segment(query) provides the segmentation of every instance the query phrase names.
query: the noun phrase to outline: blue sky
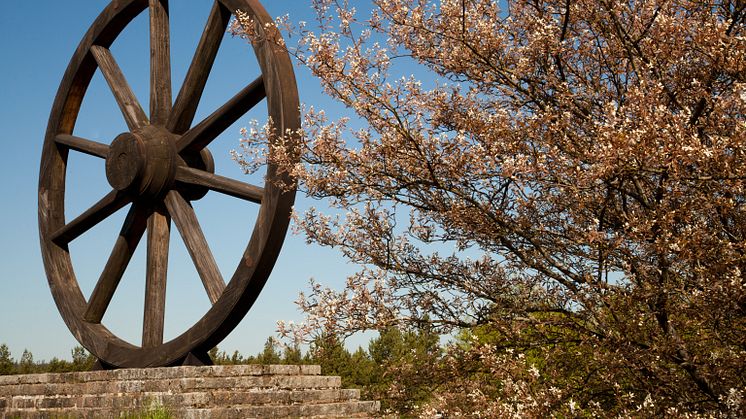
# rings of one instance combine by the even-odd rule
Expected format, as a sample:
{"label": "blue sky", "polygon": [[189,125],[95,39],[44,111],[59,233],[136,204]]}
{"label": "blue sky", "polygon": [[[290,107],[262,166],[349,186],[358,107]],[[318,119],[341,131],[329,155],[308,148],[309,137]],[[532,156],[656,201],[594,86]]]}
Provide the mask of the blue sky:
{"label": "blue sky", "polygon": [[[38,2],[0,1],[0,39],[3,56],[0,66],[0,125],[4,159],[0,165],[2,192],[0,224],[0,343],[6,343],[17,360],[24,349],[30,350],[36,359],[69,358],[70,349],[77,344],[60,317],[48,288],[39,249],[37,221],[37,187],[41,149],[50,108],[63,73],[79,41],[108,0],[67,0]],[[302,319],[293,302],[312,276],[324,284],[340,287],[346,275],[355,270],[337,252],[306,244],[303,236],[288,235],[277,265],[262,295],[242,323],[219,347],[224,350],[253,354],[260,350],[266,337],[274,334],[276,320]],[[212,193],[194,206],[223,276],[230,278],[248,241],[258,206]],[[172,233],[166,318],[166,339],[176,336],[201,317],[210,303],[175,228]],[[202,119],[260,74],[249,45],[228,35],[223,43],[195,121]],[[144,244],[140,245],[103,321],[118,336],[139,344],[144,290]],[[174,92],[178,91],[211,6],[211,0],[171,0],[172,61]],[[112,247],[126,210],[122,210],[72,243],[71,252],[78,280],[85,295],[89,295]],[[95,75],[84,102],[74,134],[107,143],[126,128],[118,108],[101,75]],[[138,16],[111,48],[141,103],[148,104],[148,40],[147,14]],[[76,153],[69,160],[66,207],[68,221],[108,192],[102,160]],[[253,118],[262,119],[266,112],[262,104],[224,133],[210,148],[216,161],[216,173],[248,181],[227,153],[238,145],[239,130]],[[343,110],[322,96],[318,82],[296,66],[301,102],[325,109],[332,115]],[[292,20],[312,20],[312,11],[305,0],[268,0],[263,2],[272,16],[290,14]],[[316,203],[299,194],[295,207],[301,210]]]}

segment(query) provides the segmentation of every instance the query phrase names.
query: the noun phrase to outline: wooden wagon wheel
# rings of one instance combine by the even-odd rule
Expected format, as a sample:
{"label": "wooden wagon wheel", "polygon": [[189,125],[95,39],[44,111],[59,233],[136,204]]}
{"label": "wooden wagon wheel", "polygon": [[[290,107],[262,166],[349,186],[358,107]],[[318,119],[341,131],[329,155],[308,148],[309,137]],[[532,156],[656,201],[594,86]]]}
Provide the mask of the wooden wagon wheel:
{"label": "wooden wagon wheel", "polygon": [[[213,160],[206,148],[217,136],[264,98],[277,133],[297,129],[300,124],[298,96],[292,65],[286,51],[277,47],[277,30],[266,30],[271,19],[257,0],[215,0],[198,47],[176,100],[172,102],[168,0],[114,0],[106,7],[83,38],[64,75],[51,112],[41,160],[39,191],[39,221],[42,252],[50,288],[62,317],[79,342],[107,367],[137,367],[179,365],[187,359],[208,362],[207,351],[221,341],[243,318],[259,294],[275,262],[285,236],[295,192],[276,187],[282,176],[273,165],[267,165],[266,183],[261,187],[214,174]],[[241,9],[255,22],[254,49],[262,74],[203,121],[191,126],[194,115],[220,44],[232,14]],[[224,283],[190,203],[210,191],[214,191],[261,204],[252,236],[231,280]],[[176,338],[163,342],[166,279],[171,220],[175,224],[196,267],[212,305],[198,321]],[[122,340],[100,323],[141,237],[147,236],[146,281],[142,344],[138,346]],[[67,244],[128,204],[129,210],[116,243],[90,297],[86,299],[78,285]],[[131,91],[109,48],[130,21],[148,8],[150,20],[150,111],[148,116]],[[74,136],[73,129],[88,86],[97,68],[103,73],[130,130],[105,143]],[[67,157],[72,150],[105,159],[107,179],[113,190],[73,220],[66,221],[64,212]]]}

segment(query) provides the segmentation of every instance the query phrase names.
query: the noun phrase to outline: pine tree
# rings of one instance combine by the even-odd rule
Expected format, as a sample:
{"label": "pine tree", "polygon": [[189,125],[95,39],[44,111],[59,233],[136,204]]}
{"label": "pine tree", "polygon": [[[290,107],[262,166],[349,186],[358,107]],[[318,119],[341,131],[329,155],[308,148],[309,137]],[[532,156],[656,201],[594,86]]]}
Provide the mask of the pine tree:
{"label": "pine tree", "polygon": [[0,375],[8,375],[14,373],[14,367],[15,363],[11,356],[11,352],[6,344],[2,344],[0,347]]}
{"label": "pine tree", "polygon": [[335,335],[328,334],[317,337],[311,344],[310,352],[313,363],[320,365],[323,374],[328,375],[338,375],[342,377],[342,385],[345,387],[354,386],[350,379],[351,363],[351,354],[345,349],[341,340]]}
{"label": "pine tree", "polygon": [[67,361],[54,357],[47,363],[41,363],[37,364],[34,368],[36,372],[41,372],[58,373],[67,372],[71,371],[71,364]]}
{"label": "pine tree", "polygon": [[283,356],[282,363],[289,365],[298,365],[303,364],[303,356],[300,348],[297,344],[293,346],[286,346],[283,352]]}
{"label": "pine tree", "polygon": [[277,349],[277,343],[275,339],[270,336],[265,342],[263,351],[257,355],[256,359],[258,363],[265,365],[269,365],[280,364],[282,360],[281,356]]}
{"label": "pine tree", "polygon": [[85,349],[81,346],[75,346],[71,351],[72,361],[70,364],[70,371],[87,371],[91,369],[93,365],[96,361],[96,358]]}
{"label": "pine tree", "polygon": [[396,327],[389,327],[380,333],[379,337],[372,340],[369,345],[369,350],[373,365],[370,381],[369,390],[372,397],[382,400],[383,408],[402,414],[410,413],[419,405],[430,397],[435,381],[437,366],[440,359],[439,337],[427,328],[408,331],[404,331]]}
{"label": "pine tree", "polygon": [[24,374],[28,374],[36,372],[36,366],[34,362],[33,355],[31,352],[24,348],[24,351],[19,362],[18,369],[19,373]]}
{"label": "pine tree", "polygon": [[352,355],[350,361],[350,382],[354,383],[354,387],[361,388],[365,390],[364,398],[370,392],[366,390],[373,384],[375,365],[372,359],[363,347],[359,347]]}

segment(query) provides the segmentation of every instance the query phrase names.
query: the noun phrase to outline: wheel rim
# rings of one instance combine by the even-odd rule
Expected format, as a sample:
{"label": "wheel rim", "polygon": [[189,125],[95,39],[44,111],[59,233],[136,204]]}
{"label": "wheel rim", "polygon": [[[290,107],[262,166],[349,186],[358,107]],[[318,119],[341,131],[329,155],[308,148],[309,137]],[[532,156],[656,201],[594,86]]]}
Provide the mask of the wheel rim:
{"label": "wheel rim", "polygon": [[[263,27],[272,20],[256,0],[215,0],[200,44],[175,103],[171,97],[168,5],[166,0],[115,0],[102,12],[82,40],[69,65],[52,108],[41,160],[39,191],[39,221],[42,252],[50,288],[61,315],[78,341],[105,364],[118,367],[178,365],[189,353],[204,354],[234,329],[253,304],[272,270],[286,232],[295,192],[276,187],[283,177],[272,164],[268,166],[264,189],[213,174],[207,144],[266,96],[268,112],[279,133],[297,129],[300,124],[297,90],[291,63],[286,52],[276,47],[276,33],[265,33]],[[253,44],[262,75],[203,121],[189,128],[229,18],[237,10],[242,10],[254,20],[259,37]],[[262,204],[251,237],[232,279],[224,284],[188,200],[208,189]],[[176,226],[196,266],[213,306],[190,328],[172,340],[163,343],[163,319],[167,259],[171,219]],[[142,346],[133,345],[117,337],[100,322],[135,249],[142,240],[147,246],[146,297]],[[151,82],[150,117],[146,115],[129,88],[108,48],[131,21],[147,9],[151,18]],[[90,298],[86,301],[75,276],[67,244],[125,205],[131,205],[116,244]],[[73,136],[73,130],[85,92],[97,68],[104,74],[130,130],[117,137],[110,146]],[[87,211],[66,224],[64,212],[66,163],[71,150],[106,159],[106,174],[113,190]]]}

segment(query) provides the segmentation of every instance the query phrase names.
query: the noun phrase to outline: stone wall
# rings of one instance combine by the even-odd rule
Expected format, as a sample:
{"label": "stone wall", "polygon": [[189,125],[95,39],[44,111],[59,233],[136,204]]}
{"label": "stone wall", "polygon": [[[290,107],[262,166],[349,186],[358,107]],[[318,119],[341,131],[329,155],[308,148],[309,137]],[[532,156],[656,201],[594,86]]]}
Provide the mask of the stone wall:
{"label": "stone wall", "polygon": [[63,373],[0,376],[0,417],[7,418],[119,418],[123,414],[136,414],[162,406],[175,418],[197,418],[308,417],[327,418],[372,417],[379,411],[380,403],[371,401],[361,401],[359,390],[341,389],[341,377],[321,375],[320,366],[262,365],[182,367]]}

